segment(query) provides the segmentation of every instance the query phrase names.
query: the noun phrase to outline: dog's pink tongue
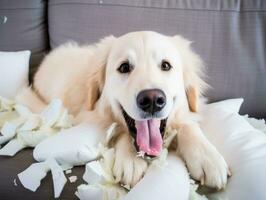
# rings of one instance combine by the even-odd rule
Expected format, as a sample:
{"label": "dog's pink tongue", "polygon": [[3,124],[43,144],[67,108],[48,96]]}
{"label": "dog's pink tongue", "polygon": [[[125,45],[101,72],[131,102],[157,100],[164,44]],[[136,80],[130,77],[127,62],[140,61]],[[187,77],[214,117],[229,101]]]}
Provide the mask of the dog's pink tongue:
{"label": "dog's pink tongue", "polygon": [[139,150],[144,152],[149,155],[154,156],[158,156],[162,150],[163,141],[162,138],[160,131],[160,120],[156,119],[149,119],[151,120],[141,121],[135,121],[135,125],[137,130],[137,144],[139,148]]}

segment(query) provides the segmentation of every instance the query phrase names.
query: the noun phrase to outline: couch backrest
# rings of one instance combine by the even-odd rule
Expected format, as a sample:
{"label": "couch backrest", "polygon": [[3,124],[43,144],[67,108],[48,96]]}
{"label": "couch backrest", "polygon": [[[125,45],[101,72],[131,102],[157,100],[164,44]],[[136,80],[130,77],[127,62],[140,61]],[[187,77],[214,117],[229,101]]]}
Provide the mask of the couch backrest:
{"label": "couch backrest", "polygon": [[[96,42],[101,38],[111,34],[117,36],[132,31],[147,30],[151,30],[170,35],[180,34],[194,42],[193,46],[198,54],[203,58],[207,66],[207,72],[209,77],[207,81],[212,87],[208,92],[207,96],[211,101],[215,101],[230,98],[241,97],[245,98],[245,102],[241,112],[250,114],[253,116],[266,118],[266,1],[262,0],[187,0],[180,1],[176,0],[76,0],[48,0],[48,16],[49,38],[51,49],[69,40],[74,40],[80,43],[91,43]],[[2,40],[0,38],[0,50]],[[20,41],[16,40],[14,44]]]}
{"label": "couch backrest", "polygon": [[46,52],[49,48],[48,34],[47,25],[47,2],[43,0],[0,0],[0,51],[8,51],[31,50],[32,54],[30,63],[32,67],[30,73],[32,74],[34,71],[34,66],[38,65]]}

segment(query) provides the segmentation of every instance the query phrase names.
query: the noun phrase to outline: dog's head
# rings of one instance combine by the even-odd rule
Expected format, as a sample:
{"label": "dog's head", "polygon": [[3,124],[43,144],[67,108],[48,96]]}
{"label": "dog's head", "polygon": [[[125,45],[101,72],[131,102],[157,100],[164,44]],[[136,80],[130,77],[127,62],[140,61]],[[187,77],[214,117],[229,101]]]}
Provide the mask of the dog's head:
{"label": "dog's head", "polygon": [[[97,100],[104,99],[110,107],[114,117],[128,127],[129,131],[134,139],[135,146],[137,151],[142,151],[148,156],[154,157],[159,155],[162,149],[163,143],[163,137],[168,118],[175,112],[181,109],[193,112],[197,112],[198,108],[198,100],[205,82],[201,79],[202,69],[202,63],[200,58],[190,49],[190,42],[179,36],[169,37],[153,32],[134,32],[122,36],[118,38],[109,37],[104,40],[96,47],[95,60],[95,70],[94,75],[90,77],[89,84],[88,104],[89,109],[93,109]],[[99,100],[97,107],[102,106]]]}

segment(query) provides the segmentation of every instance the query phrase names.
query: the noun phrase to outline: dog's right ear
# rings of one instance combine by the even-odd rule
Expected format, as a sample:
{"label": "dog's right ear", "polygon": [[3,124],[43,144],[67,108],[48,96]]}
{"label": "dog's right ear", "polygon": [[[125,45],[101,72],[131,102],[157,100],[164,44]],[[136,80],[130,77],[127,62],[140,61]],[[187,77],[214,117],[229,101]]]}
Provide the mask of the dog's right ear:
{"label": "dog's right ear", "polygon": [[88,93],[87,98],[87,110],[91,111],[92,110],[94,109],[96,103],[100,97],[104,85],[105,79],[105,74],[107,61],[110,50],[112,45],[116,38],[112,36],[108,36],[95,45],[96,46],[91,48],[93,52],[90,59],[89,60],[90,69],[87,78],[87,89]]}

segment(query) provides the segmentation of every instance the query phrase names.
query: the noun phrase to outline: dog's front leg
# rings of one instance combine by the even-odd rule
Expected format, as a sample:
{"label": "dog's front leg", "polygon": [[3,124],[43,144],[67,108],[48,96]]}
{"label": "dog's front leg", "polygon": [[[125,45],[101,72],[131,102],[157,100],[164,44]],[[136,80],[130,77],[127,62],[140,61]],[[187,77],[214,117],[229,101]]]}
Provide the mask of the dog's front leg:
{"label": "dog's front leg", "polygon": [[229,174],[228,167],[224,159],[220,153],[216,149],[207,139],[203,134],[200,128],[198,123],[192,122],[193,123],[183,124],[179,125],[179,130],[177,138],[178,148],[177,150],[184,160],[192,177],[193,178],[200,181],[201,183],[211,187],[214,187],[218,189],[224,188],[227,182],[227,174]]}
{"label": "dog's front leg", "polygon": [[131,142],[131,137],[128,132],[124,132],[117,141],[115,145],[115,160],[113,170],[114,175],[116,179],[116,181],[120,182],[123,184],[131,186],[131,187],[135,185],[143,176],[147,168],[147,162],[143,159],[139,157],[137,157],[137,155]]}

